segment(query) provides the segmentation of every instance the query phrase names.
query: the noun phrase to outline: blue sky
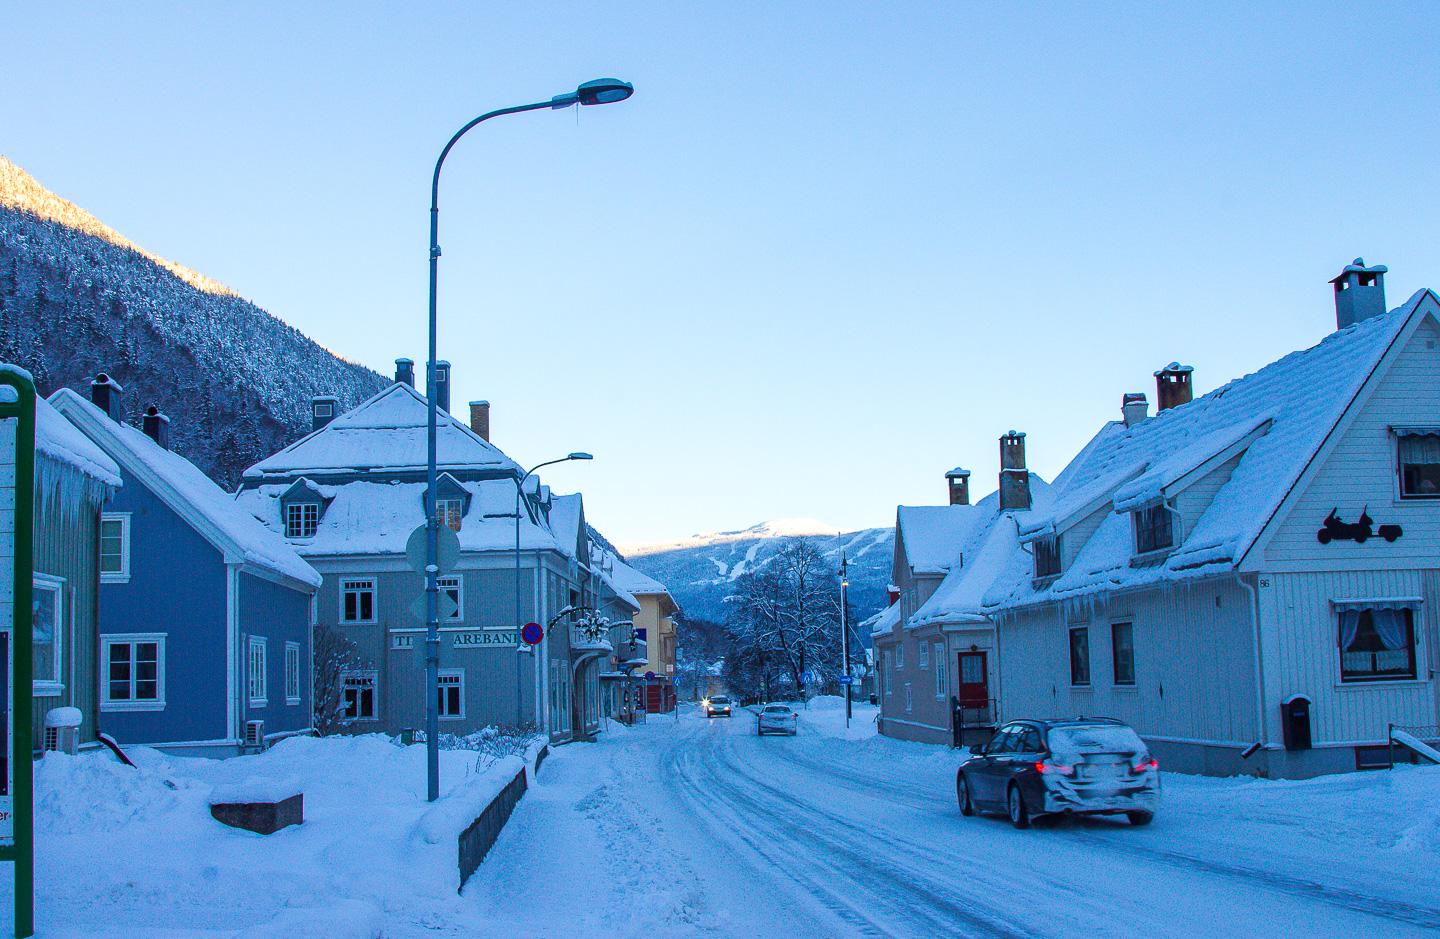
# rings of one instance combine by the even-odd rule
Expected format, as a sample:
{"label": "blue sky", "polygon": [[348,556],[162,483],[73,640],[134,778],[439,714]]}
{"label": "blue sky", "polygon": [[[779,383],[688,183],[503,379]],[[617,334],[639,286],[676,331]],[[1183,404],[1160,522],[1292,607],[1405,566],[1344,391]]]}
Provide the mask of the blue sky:
{"label": "blue sky", "polygon": [[1435,211],[1440,180],[1440,9],[1433,5],[1175,5],[745,4],[133,4],[30,4],[7,9],[0,151],[145,247],[218,278],[336,352],[388,373],[396,355],[423,359],[429,168],[449,133],[482,110],[546,98],[594,76],[630,79],[637,95],[620,106],[502,118],[471,133],[448,161],[442,192],[441,344],[455,368],[456,400],[491,399],[495,442],[524,462],[587,448],[597,461],[550,471],[553,486],[585,491],[589,518],[621,543],[655,541],[785,516],[817,517],[844,529],[891,523],[895,504],[942,502],[945,470],[960,463],[975,471],[977,495],[994,487],[1000,433],[1027,430],[1032,468],[1052,477],[1133,389],[1154,393],[1151,371],[1176,358],[1194,366],[1200,392],[1319,339],[1334,326],[1327,279],[1356,254],[1389,265],[1391,305],[1440,280]]}

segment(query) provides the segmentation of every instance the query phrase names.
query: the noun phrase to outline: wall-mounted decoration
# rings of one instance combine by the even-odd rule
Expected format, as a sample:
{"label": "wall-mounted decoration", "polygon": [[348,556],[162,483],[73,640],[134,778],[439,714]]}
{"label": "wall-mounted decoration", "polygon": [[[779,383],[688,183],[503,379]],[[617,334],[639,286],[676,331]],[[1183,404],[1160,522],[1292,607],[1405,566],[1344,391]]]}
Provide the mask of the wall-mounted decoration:
{"label": "wall-mounted decoration", "polygon": [[1401,526],[1394,524],[1382,524],[1376,529],[1366,506],[1356,523],[1347,523],[1337,517],[1338,508],[1331,511],[1316,536],[1320,543],[1325,544],[1338,540],[1350,540],[1362,544],[1371,538],[1377,536],[1392,544],[1404,534]]}

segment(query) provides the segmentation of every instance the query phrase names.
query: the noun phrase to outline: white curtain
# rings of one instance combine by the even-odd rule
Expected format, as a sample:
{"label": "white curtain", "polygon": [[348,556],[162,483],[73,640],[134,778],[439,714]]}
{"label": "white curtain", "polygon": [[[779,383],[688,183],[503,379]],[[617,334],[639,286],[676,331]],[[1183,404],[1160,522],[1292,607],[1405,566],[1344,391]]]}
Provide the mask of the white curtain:
{"label": "white curtain", "polygon": [[1353,609],[1345,609],[1340,612],[1340,648],[1342,652],[1348,650],[1355,640],[1358,631],[1360,611]]}
{"label": "white curtain", "polygon": [[1407,639],[1403,611],[1399,609],[1376,609],[1371,612],[1373,625],[1382,643],[1387,650],[1399,650],[1405,648],[1407,644]]}
{"label": "white curtain", "polygon": [[1429,434],[1402,435],[1399,439],[1400,463],[1405,464],[1440,464],[1440,436]]}

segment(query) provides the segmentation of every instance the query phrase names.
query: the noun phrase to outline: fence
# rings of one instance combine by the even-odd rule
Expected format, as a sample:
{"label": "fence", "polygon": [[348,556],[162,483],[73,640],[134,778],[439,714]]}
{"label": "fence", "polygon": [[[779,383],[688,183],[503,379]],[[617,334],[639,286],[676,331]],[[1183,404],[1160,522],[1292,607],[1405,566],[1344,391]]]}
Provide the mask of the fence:
{"label": "fence", "polygon": [[461,888],[484,860],[527,788],[526,772],[523,767],[489,804],[475,821],[463,831],[459,838],[458,855]]}
{"label": "fence", "polygon": [[1397,740],[1395,735],[1398,730],[1430,747],[1440,749],[1440,725],[1412,725],[1388,724],[1387,740],[1388,760],[1389,768],[1393,769],[1399,756],[1401,763],[1417,763],[1423,755],[1415,752],[1402,740]]}

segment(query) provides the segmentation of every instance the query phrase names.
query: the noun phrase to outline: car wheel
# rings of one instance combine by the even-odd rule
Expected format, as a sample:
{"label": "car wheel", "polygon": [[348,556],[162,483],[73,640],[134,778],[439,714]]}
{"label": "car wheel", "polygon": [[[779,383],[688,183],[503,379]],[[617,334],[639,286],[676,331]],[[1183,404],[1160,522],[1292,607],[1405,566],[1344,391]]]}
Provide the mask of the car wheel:
{"label": "car wheel", "polygon": [[1126,812],[1126,814],[1132,826],[1142,826],[1149,825],[1155,816],[1152,812],[1140,811]]}
{"label": "car wheel", "polygon": [[1018,786],[1012,783],[1009,789],[1007,801],[1008,814],[1013,825],[1018,829],[1025,829],[1030,827],[1030,816],[1022,794]]}
{"label": "car wheel", "polygon": [[957,777],[957,799],[962,816],[971,817],[976,813],[970,796],[968,782],[961,772]]}

